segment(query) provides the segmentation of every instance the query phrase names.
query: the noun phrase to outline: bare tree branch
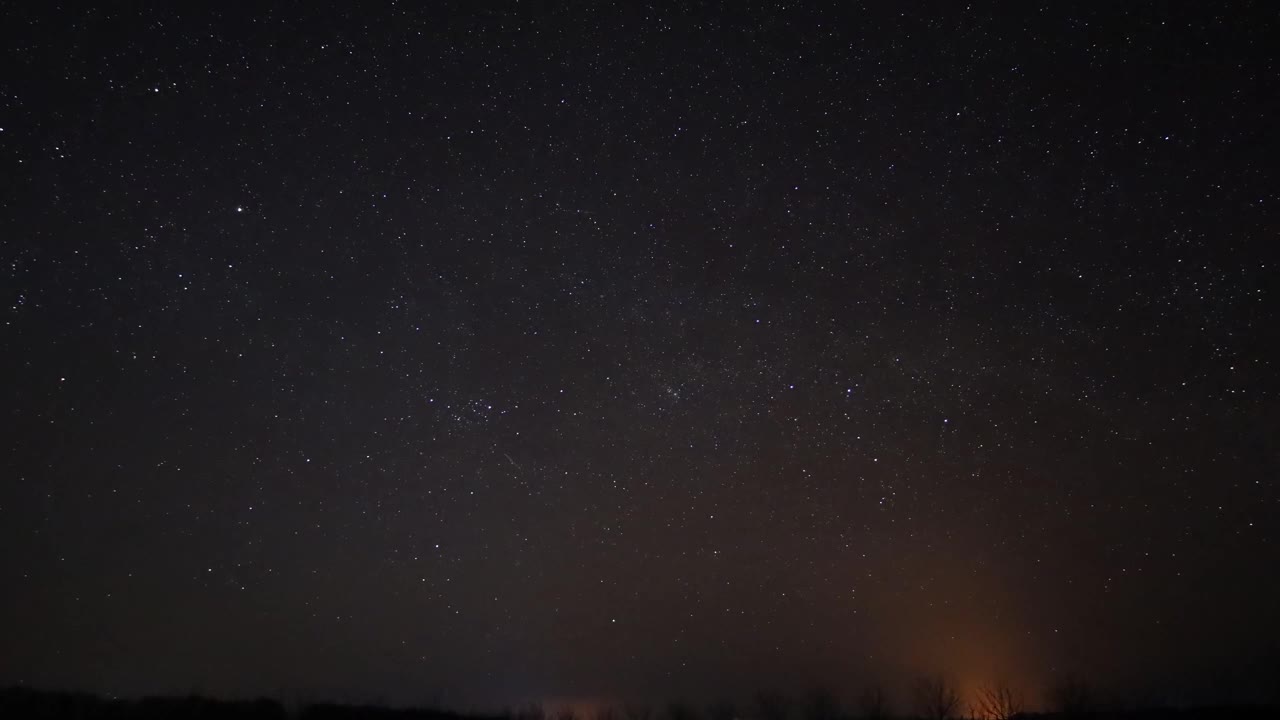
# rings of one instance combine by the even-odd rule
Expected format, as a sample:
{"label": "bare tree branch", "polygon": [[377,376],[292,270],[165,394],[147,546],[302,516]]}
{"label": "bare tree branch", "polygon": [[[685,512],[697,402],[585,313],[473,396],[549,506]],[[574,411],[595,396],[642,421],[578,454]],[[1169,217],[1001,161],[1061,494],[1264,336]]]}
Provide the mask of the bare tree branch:
{"label": "bare tree branch", "polygon": [[954,687],[944,678],[940,676],[921,678],[916,684],[914,690],[914,697],[917,710],[924,720],[953,720],[960,705],[960,698]]}
{"label": "bare tree branch", "polygon": [[873,684],[866,687],[859,697],[858,702],[858,709],[860,717],[864,720],[884,720],[889,714],[887,695],[882,685]]}
{"label": "bare tree branch", "polygon": [[985,686],[979,689],[971,711],[972,716],[981,720],[1008,720],[1026,711],[1026,705],[1021,695],[1006,684],[997,683]]}

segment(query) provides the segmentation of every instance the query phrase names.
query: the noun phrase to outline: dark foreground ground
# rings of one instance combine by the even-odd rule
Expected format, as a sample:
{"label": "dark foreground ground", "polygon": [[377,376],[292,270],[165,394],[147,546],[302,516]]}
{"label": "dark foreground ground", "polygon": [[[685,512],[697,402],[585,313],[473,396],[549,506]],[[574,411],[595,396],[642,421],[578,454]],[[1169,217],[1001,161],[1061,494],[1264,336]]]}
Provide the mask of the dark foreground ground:
{"label": "dark foreground ground", "polygon": [[[407,709],[329,704],[313,704],[290,710],[278,701],[267,699],[244,701],[219,700],[197,696],[177,697],[153,697],[125,700],[108,699],[86,693],[49,692],[20,687],[0,689],[0,720],[282,720],[296,718],[302,720],[355,720],[363,718],[381,718],[401,720],[532,720],[529,713],[489,715],[462,714],[449,711],[417,708]],[[1017,720],[1159,720],[1165,718],[1180,720],[1280,720],[1280,707],[1246,706],[1214,706],[1193,708],[1163,708],[1066,714],[1060,713],[1035,713],[1016,716]],[[559,715],[555,720],[570,720],[568,715]],[[911,716],[902,716],[901,720],[922,720]],[[662,720],[662,713],[654,713],[653,720]],[[860,720],[853,716],[839,720]]]}
{"label": "dark foreground ground", "polygon": [[0,690],[0,720],[282,720],[298,718],[304,720],[341,720],[363,718],[392,718],[410,720],[510,720],[505,716],[465,715],[446,711],[426,709],[404,709],[326,704],[312,704],[290,711],[280,702],[270,699],[228,701],[197,696],[175,697],[152,697],[124,700],[108,699],[86,693],[49,692],[18,687]]}

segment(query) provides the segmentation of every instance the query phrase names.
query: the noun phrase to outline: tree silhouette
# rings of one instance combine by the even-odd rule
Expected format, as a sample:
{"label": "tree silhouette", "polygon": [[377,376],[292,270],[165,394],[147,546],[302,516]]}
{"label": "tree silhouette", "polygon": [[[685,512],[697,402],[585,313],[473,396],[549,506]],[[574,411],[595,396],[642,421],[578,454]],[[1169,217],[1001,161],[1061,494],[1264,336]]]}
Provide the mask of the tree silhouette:
{"label": "tree silhouette", "polygon": [[960,705],[960,698],[954,687],[942,676],[920,678],[913,689],[913,694],[918,714],[925,720],[951,720],[956,717],[956,712]]}
{"label": "tree silhouette", "polygon": [[1023,713],[1026,709],[1022,696],[1006,684],[998,683],[985,686],[978,690],[975,701],[971,710],[971,715],[982,720],[1009,720],[1016,715]]}
{"label": "tree silhouette", "polygon": [[707,711],[708,720],[738,720],[738,716],[736,708],[732,702],[728,701],[721,701],[712,704]]}
{"label": "tree silhouette", "polygon": [[1078,716],[1087,715],[1094,711],[1095,703],[1091,690],[1079,677],[1069,676],[1051,688],[1048,694],[1051,708],[1064,715],[1071,716]]}
{"label": "tree silhouette", "polygon": [[789,712],[789,701],[784,695],[774,692],[762,692],[756,696],[757,709],[761,720],[788,720]]}
{"label": "tree silhouette", "polygon": [[519,709],[515,714],[516,720],[546,720],[546,712],[542,705],[535,703],[531,703]]}
{"label": "tree silhouette", "polygon": [[804,712],[806,720],[839,720],[840,710],[838,701],[831,692],[823,688],[818,688],[811,693],[805,705]]}
{"label": "tree silhouette", "polygon": [[866,687],[858,698],[858,708],[859,716],[865,720],[883,720],[889,715],[888,698],[883,686],[876,684],[871,684]]}
{"label": "tree silhouette", "polygon": [[668,705],[667,712],[667,716],[668,720],[697,720],[697,714],[693,707],[680,702],[673,702]]}
{"label": "tree silhouette", "polygon": [[626,720],[652,720],[653,714],[653,710],[649,705],[628,703],[623,709],[623,714]]}

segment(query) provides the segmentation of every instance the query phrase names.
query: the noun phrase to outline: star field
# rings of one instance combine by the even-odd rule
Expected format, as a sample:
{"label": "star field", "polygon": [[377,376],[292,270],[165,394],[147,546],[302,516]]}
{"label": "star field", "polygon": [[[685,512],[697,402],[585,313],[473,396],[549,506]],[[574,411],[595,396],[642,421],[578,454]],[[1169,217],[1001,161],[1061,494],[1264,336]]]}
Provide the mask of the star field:
{"label": "star field", "polygon": [[999,677],[1034,692],[1070,674],[1123,690],[1184,688],[1212,666],[1246,694],[1278,636],[1276,277],[1276,15],[1266,4],[946,7],[573,5],[560,8],[317,4],[252,8],[6,6],[0,88],[0,361],[5,445],[0,460],[0,680],[118,692],[257,693],[485,705],[545,698],[706,698],[904,683],[923,673],[945,672],[966,689]]}

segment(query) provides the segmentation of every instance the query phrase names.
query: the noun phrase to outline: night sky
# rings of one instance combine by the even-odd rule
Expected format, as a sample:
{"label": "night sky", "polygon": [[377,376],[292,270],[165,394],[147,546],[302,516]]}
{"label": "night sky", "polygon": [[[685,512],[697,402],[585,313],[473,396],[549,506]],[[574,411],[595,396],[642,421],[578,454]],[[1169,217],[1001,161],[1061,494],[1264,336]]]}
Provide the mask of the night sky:
{"label": "night sky", "polygon": [[1071,674],[1116,691],[1248,694],[1280,664],[1280,410],[1277,245],[1280,14],[1271,3],[1008,3],[993,7],[814,4],[769,7],[310,3],[267,6],[108,3],[98,10],[33,1],[0,9],[0,311],[0,682],[125,694],[171,692],[490,705],[536,699],[732,698],[829,686],[846,698],[868,681],[896,690],[923,673],[944,673],[965,690],[1000,679],[1033,693]]}

